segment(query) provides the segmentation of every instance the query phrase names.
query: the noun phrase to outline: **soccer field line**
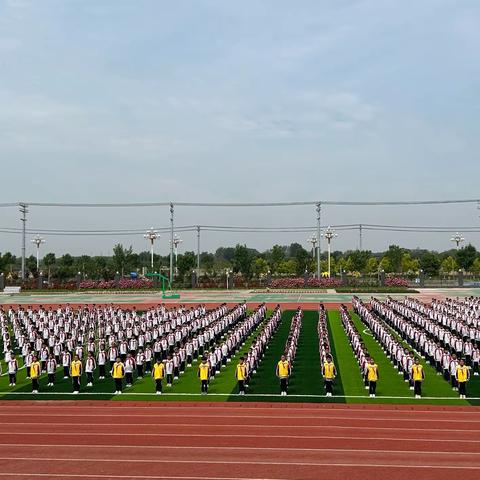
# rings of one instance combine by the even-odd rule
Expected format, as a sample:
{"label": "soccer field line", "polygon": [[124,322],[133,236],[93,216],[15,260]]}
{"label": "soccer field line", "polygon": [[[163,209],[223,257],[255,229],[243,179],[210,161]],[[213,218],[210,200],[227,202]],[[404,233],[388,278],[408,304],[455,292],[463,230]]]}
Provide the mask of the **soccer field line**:
{"label": "soccer field line", "polygon": [[[29,392],[0,391],[0,395],[40,396],[44,395],[65,396],[111,396],[116,398],[128,396],[143,396],[160,397],[154,392],[122,392],[120,395],[113,392],[79,392],[77,395],[72,392],[58,392],[48,391],[35,393]],[[366,395],[333,395],[329,398],[324,395],[306,394],[289,394],[286,398],[297,398],[348,399],[380,400],[382,399],[405,400],[405,399],[422,401],[423,400],[449,400],[458,401],[463,399],[455,397],[424,397],[417,399],[411,396],[386,396],[378,395],[373,399]],[[251,398],[255,397],[264,398],[274,398],[283,397],[279,394],[248,394],[244,396],[237,393],[209,393],[205,395],[201,393],[172,392],[162,393],[161,397],[173,396],[192,397],[239,397],[243,398],[247,397]],[[465,400],[480,400],[480,397],[469,397]]]}

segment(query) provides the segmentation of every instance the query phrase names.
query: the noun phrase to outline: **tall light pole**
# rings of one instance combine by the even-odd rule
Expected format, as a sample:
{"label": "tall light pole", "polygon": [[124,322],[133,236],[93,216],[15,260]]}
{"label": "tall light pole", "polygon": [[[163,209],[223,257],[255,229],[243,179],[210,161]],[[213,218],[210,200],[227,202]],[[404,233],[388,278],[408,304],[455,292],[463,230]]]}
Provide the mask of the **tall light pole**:
{"label": "tall light pole", "polygon": [[151,264],[151,268],[153,271],[154,261],[154,244],[155,240],[159,239],[160,237],[159,233],[151,227],[143,236],[150,241],[150,248]]}
{"label": "tall light pole", "polygon": [[39,253],[41,244],[45,243],[45,241],[40,235],[36,235],[31,241],[32,243],[36,245],[36,261],[37,271],[39,270],[39,266],[40,258]]}
{"label": "tall light pole", "polygon": [[200,265],[200,230],[201,232],[200,226],[195,227],[197,228],[197,275],[199,275]]}
{"label": "tall light pole", "polygon": [[178,259],[178,245],[184,241],[182,240],[175,234],[173,238],[173,243],[175,258],[175,272],[177,276],[178,274],[178,269],[177,265]]}
{"label": "tall light pole", "polygon": [[28,205],[24,203],[19,203],[19,209],[22,215],[21,219],[22,223],[22,251],[21,272],[21,276],[22,280],[25,280],[26,272],[26,222],[27,220],[26,215],[28,212]]}
{"label": "tall light pole", "polygon": [[320,279],[321,277],[321,264],[320,266],[321,260],[320,262],[321,254],[321,242],[320,244],[321,236],[321,203],[316,204],[317,218],[317,234],[316,236],[318,245],[316,251],[317,274],[317,278]]}
{"label": "tall light pole", "polygon": [[331,273],[331,243],[332,239],[338,236],[333,229],[329,226],[326,230],[322,235],[327,241],[328,251],[328,276],[330,279]]}
{"label": "tall light pole", "polygon": [[170,264],[169,277],[170,287],[172,286],[173,282],[173,257],[174,251],[173,253],[174,245],[174,204],[170,202]]}
{"label": "tall light pole", "polygon": [[315,232],[311,237],[307,239],[308,242],[312,244],[312,254],[313,258],[315,258],[316,250],[316,246],[318,242]]}
{"label": "tall light pole", "polygon": [[456,244],[456,248],[459,249],[460,242],[461,243],[465,241],[465,240],[463,236],[459,233],[457,232],[450,240]]}

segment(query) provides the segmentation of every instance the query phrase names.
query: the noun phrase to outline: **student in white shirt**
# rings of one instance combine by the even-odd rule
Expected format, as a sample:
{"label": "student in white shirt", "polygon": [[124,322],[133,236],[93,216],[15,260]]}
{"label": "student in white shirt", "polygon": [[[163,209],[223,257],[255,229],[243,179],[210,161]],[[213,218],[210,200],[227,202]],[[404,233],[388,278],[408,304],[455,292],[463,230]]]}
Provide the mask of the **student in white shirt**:
{"label": "student in white shirt", "polygon": [[94,371],[96,367],[96,364],[95,359],[93,355],[93,352],[89,352],[88,356],[85,363],[85,370],[87,378],[87,387],[92,387],[93,385],[93,379]]}
{"label": "student in white shirt", "polygon": [[132,356],[131,353],[128,353],[124,364],[125,371],[126,385],[127,387],[131,387],[133,383],[133,374],[135,367],[135,360]]}
{"label": "student in white shirt", "polygon": [[55,376],[57,367],[57,363],[53,354],[50,354],[46,362],[46,370],[48,377],[48,385],[46,386],[52,387],[54,386],[55,380]]}
{"label": "student in white shirt", "polygon": [[[10,358],[7,364],[8,365],[9,383],[10,381],[9,386],[15,386],[16,384],[16,376],[18,369],[18,363],[14,355],[13,351],[11,352],[10,353]],[[1,370],[1,366],[0,364],[0,368]]]}

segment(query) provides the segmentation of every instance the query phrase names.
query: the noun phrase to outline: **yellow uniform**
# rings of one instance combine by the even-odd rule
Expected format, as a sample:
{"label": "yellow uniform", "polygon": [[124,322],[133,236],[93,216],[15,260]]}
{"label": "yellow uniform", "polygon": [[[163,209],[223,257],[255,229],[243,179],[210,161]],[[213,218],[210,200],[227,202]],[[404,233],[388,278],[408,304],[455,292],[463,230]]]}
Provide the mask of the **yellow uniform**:
{"label": "yellow uniform", "polygon": [[333,363],[334,362],[325,362],[323,368],[323,372],[325,379],[326,379],[330,380],[334,378],[335,374],[335,367]]}
{"label": "yellow uniform", "polygon": [[247,372],[246,365],[244,364],[238,364],[236,368],[236,376],[237,380],[242,381],[244,381],[246,378]]}
{"label": "yellow uniform", "polygon": [[40,362],[36,361],[38,362],[33,362],[30,366],[30,378],[33,379],[38,379],[41,373],[41,367]]}
{"label": "yellow uniform", "polygon": [[371,382],[376,382],[378,379],[378,368],[377,364],[368,364],[367,367],[367,380]]}
{"label": "yellow uniform", "polygon": [[163,363],[157,364],[159,363],[155,363],[153,367],[153,376],[155,380],[160,380],[164,378],[164,372],[165,368]]}
{"label": "yellow uniform", "polygon": [[289,373],[290,367],[289,363],[287,360],[283,361],[280,360],[277,364],[277,373],[280,378],[284,378],[288,377],[290,372]]}
{"label": "yellow uniform", "polygon": [[70,369],[71,371],[71,376],[74,377],[80,377],[81,375],[82,368],[82,364],[80,360],[76,361],[72,361]]}
{"label": "yellow uniform", "polygon": [[418,365],[414,364],[412,367],[412,377],[413,381],[422,381],[423,379],[423,369],[422,365]]}
{"label": "yellow uniform", "polygon": [[459,383],[468,381],[469,373],[469,369],[470,368],[465,365],[463,366],[457,366],[456,372],[456,376],[457,380]]}
{"label": "yellow uniform", "polygon": [[114,363],[112,370],[112,377],[115,379],[122,379],[124,376],[124,364],[121,362],[117,362],[119,363]]}
{"label": "yellow uniform", "polygon": [[210,367],[208,363],[201,363],[199,366],[199,376],[200,380],[208,380],[209,378],[209,371]]}

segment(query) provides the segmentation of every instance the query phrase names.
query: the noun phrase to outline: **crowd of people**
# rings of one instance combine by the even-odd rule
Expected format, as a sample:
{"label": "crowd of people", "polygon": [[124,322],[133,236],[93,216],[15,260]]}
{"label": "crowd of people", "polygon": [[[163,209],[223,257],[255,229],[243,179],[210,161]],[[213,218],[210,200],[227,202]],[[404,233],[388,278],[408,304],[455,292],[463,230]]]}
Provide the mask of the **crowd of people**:
{"label": "crowd of people", "polygon": [[333,358],[331,350],[327,321],[327,313],[323,304],[319,304],[317,330],[319,345],[319,354],[326,395],[327,397],[331,397],[333,394],[333,387],[335,378],[337,373],[336,368],[333,362]]}

